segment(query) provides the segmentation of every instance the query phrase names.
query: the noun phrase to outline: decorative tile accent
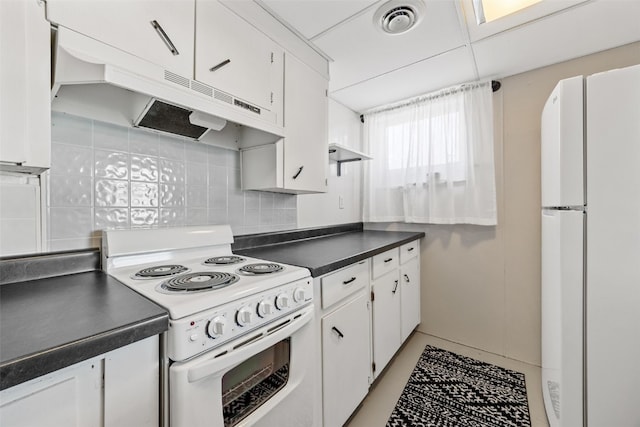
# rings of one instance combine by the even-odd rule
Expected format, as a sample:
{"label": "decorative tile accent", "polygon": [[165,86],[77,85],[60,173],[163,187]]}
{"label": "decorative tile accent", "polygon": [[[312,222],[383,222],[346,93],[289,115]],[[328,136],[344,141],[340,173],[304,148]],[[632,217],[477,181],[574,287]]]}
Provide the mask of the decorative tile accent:
{"label": "decorative tile accent", "polygon": [[131,198],[130,207],[159,207],[159,199],[158,184],[141,182],[131,182]]}
{"label": "decorative tile accent", "polygon": [[147,227],[151,226],[158,225],[158,208],[131,208],[131,227]]}
{"label": "decorative tile accent", "polygon": [[52,113],[52,166],[50,171],[48,204],[49,220],[49,249],[77,249],[100,246],[101,230],[110,228],[169,227],[189,225],[230,224],[234,233],[253,233],[296,228],[296,196],[241,190],[239,152],[158,134],[141,129],[126,128],[59,113]]}
{"label": "decorative tile accent", "polygon": [[185,162],[162,159],[160,161],[160,182],[178,184],[185,184]]}
{"label": "decorative tile accent", "polygon": [[97,179],[95,186],[95,206],[100,206],[105,207],[109,206],[114,207],[125,207],[129,206],[129,185],[128,181],[120,180],[109,180]]}
{"label": "decorative tile accent", "polygon": [[113,229],[125,229],[129,228],[129,208],[95,208],[95,218],[94,225],[96,230]]}
{"label": "decorative tile accent", "polygon": [[[160,226],[181,226],[186,225],[186,216],[184,208],[160,208]],[[202,209],[203,212],[206,219],[206,209]],[[206,224],[206,220],[205,222],[202,224]]]}
{"label": "decorative tile accent", "polygon": [[94,150],[95,166],[95,176],[97,177],[113,179],[127,179],[129,176],[129,157],[127,153],[98,150]]}
{"label": "decorative tile accent", "polygon": [[132,181],[137,181],[158,182],[159,175],[158,172],[158,160],[156,157],[133,154],[131,156],[130,176]]}
{"label": "decorative tile accent", "polygon": [[163,207],[181,207],[185,206],[185,190],[183,185],[176,185],[162,184],[160,187],[160,205]]}

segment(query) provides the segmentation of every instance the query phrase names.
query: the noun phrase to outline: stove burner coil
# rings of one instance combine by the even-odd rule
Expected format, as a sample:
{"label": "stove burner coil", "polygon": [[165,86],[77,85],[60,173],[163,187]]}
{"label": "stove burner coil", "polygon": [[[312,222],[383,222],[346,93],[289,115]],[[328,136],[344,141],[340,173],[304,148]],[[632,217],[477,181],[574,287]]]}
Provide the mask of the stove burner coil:
{"label": "stove burner coil", "polygon": [[223,288],[236,282],[240,279],[237,275],[223,272],[195,272],[171,278],[160,285],[161,289],[171,292],[194,292],[214,290]]}
{"label": "stove burner coil", "polygon": [[245,259],[241,257],[233,255],[227,256],[220,256],[209,258],[203,262],[206,265],[225,265],[236,264],[244,261]]}
{"label": "stove burner coil", "polygon": [[252,264],[248,264],[242,267],[237,270],[241,273],[249,275],[257,275],[268,274],[278,272],[284,269],[284,267],[278,264],[272,263],[254,263]]}
{"label": "stove burner coil", "polygon": [[138,279],[148,279],[159,278],[177,275],[178,274],[187,272],[190,270],[186,267],[181,265],[162,265],[158,266],[154,266],[143,269],[135,273],[131,278]]}

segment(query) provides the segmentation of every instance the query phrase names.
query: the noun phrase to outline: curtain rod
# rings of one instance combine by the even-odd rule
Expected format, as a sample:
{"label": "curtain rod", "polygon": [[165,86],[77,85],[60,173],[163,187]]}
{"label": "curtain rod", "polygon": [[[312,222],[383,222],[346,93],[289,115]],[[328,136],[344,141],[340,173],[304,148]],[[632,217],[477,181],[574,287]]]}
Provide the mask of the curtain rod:
{"label": "curtain rod", "polygon": [[[492,92],[497,92],[501,87],[501,82],[496,80],[491,80],[491,84]],[[393,106],[388,109],[393,109],[405,106],[410,104],[414,101],[409,101],[409,102],[394,106]],[[364,123],[364,114],[360,114],[360,119],[361,123]],[[465,84],[459,86],[459,88],[464,88]],[[435,94],[434,97],[440,96],[439,94]],[[429,94],[424,98],[430,98]],[[414,100],[418,98],[422,98],[420,97],[415,97]],[[378,110],[381,111],[385,111],[383,110]],[[452,90],[452,92],[454,91],[456,90]]]}

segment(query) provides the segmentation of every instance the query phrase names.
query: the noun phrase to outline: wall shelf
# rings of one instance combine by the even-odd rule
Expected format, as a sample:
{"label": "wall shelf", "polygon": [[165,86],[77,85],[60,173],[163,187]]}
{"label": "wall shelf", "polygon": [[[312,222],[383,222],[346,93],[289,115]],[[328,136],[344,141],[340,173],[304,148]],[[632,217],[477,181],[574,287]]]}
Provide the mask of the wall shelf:
{"label": "wall shelf", "polygon": [[341,177],[341,167],[342,163],[367,160],[371,160],[373,158],[361,152],[346,147],[337,143],[333,143],[329,145],[329,159],[337,162],[337,175]]}

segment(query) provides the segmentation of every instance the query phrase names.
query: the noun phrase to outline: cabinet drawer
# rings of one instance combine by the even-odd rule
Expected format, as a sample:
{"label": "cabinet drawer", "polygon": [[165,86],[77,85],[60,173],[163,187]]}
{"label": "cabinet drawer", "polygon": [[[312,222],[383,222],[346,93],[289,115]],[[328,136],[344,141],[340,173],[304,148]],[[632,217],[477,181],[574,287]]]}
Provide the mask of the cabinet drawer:
{"label": "cabinet drawer", "polygon": [[373,257],[372,272],[372,279],[375,279],[392,270],[397,268],[399,264],[399,252],[398,247],[390,250],[383,253],[377,255]]}
{"label": "cabinet drawer", "polygon": [[329,274],[321,279],[322,308],[325,309],[348,296],[365,287],[368,281],[368,269],[369,261],[365,260]]}
{"label": "cabinet drawer", "polygon": [[405,244],[400,247],[400,263],[403,264],[417,256],[419,252],[419,241],[415,239],[415,241]]}

